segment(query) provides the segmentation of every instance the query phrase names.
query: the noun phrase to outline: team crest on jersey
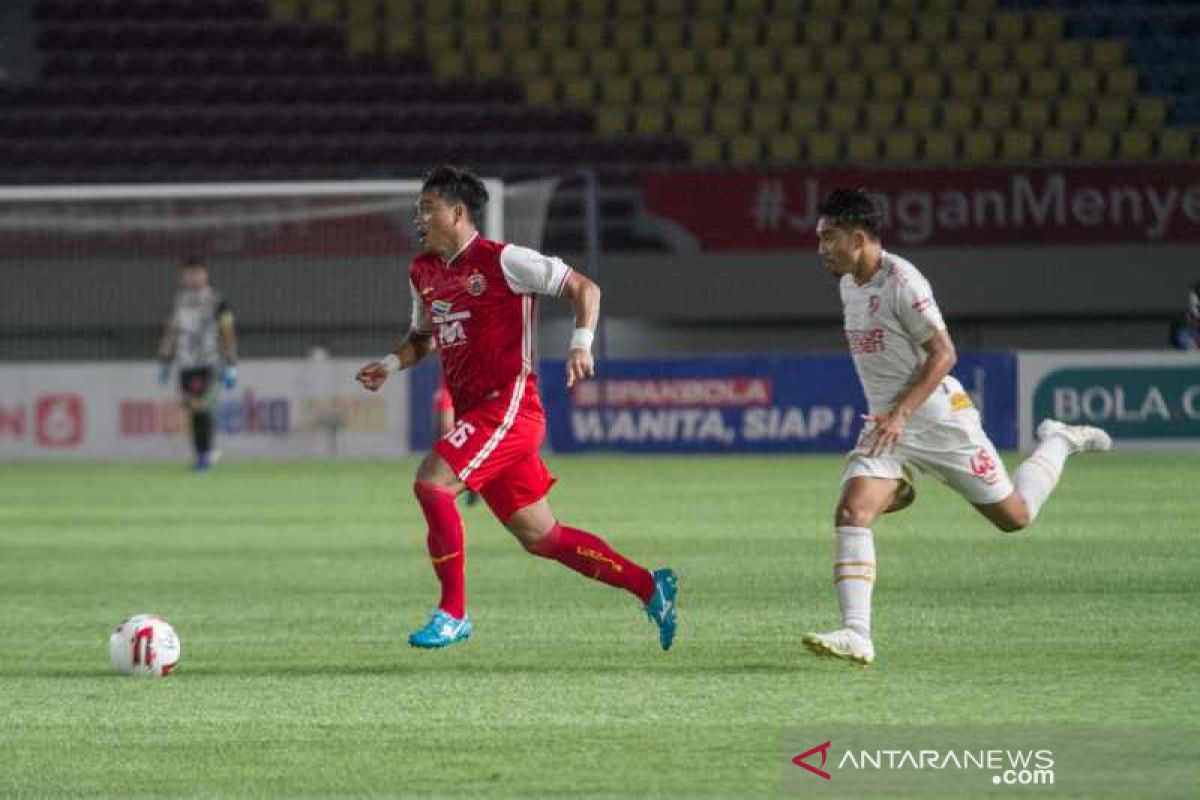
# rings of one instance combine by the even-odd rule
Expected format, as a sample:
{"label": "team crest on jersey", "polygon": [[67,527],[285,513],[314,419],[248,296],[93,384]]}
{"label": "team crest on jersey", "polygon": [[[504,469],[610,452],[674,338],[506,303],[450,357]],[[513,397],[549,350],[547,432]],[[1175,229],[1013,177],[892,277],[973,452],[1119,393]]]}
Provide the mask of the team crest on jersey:
{"label": "team crest on jersey", "polygon": [[473,272],[467,278],[465,284],[467,292],[472,296],[476,297],[482,295],[488,286],[486,280],[482,274],[478,272]]}
{"label": "team crest on jersey", "polygon": [[452,303],[440,299],[432,302],[431,307],[433,313],[441,315],[449,313],[452,308]]}
{"label": "team crest on jersey", "polygon": [[875,314],[879,311],[880,305],[880,295],[870,295],[868,301],[868,310],[871,315]]}

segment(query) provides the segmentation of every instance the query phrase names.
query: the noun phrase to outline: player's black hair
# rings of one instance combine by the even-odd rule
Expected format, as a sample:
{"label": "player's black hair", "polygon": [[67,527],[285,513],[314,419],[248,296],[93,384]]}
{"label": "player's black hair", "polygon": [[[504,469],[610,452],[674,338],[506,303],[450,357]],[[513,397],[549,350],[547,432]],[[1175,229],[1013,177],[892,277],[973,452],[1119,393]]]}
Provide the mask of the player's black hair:
{"label": "player's black hair", "polygon": [[873,241],[879,241],[881,230],[879,209],[869,193],[863,189],[853,189],[841,188],[832,191],[817,205],[818,215],[825,217],[834,226],[844,229],[861,229]]}
{"label": "player's black hair", "polygon": [[205,259],[197,255],[190,255],[181,260],[181,269],[187,269],[197,267],[202,268],[206,268],[207,264]]}
{"label": "player's black hair", "polygon": [[435,168],[428,174],[422,187],[422,191],[436,193],[449,203],[462,203],[468,208],[472,222],[477,221],[483,208],[489,200],[489,194],[482,180],[477,176],[468,170],[448,165],[443,165]]}

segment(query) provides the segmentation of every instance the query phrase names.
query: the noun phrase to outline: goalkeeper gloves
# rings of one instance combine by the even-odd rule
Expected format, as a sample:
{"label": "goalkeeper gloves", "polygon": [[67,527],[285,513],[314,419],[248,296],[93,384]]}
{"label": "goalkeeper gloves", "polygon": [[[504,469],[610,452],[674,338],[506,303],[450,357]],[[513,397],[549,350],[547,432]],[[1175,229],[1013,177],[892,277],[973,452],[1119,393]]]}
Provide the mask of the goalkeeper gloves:
{"label": "goalkeeper gloves", "polygon": [[221,377],[222,384],[226,390],[233,390],[237,384],[238,375],[236,366],[231,364],[226,366],[223,371]]}

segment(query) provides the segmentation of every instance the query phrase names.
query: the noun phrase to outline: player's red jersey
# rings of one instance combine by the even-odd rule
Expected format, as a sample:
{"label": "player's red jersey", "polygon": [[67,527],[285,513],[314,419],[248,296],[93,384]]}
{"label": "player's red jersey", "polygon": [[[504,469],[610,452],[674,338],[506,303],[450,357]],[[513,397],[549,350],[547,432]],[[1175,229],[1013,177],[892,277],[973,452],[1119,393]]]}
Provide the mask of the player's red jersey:
{"label": "player's red jersey", "polygon": [[506,244],[477,237],[448,263],[433,252],[422,253],[413,260],[410,269],[412,284],[432,329],[440,355],[446,382],[457,414],[461,416],[486,400],[511,391],[518,377],[535,375],[536,297],[532,294],[518,294],[512,290],[503,272],[500,255]]}

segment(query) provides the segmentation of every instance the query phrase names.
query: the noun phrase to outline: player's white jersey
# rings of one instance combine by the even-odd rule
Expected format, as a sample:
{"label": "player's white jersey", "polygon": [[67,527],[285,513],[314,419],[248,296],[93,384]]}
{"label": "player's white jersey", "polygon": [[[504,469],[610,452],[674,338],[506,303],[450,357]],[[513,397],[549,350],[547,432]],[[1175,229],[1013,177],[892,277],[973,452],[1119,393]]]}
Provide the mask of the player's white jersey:
{"label": "player's white jersey", "polygon": [[228,308],[218,292],[209,287],[200,289],[183,289],[176,295],[174,312],[177,337],[176,357],[180,369],[215,368],[221,363],[218,344],[219,316]]}
{"label": "player's white jersey", "polygon": [[[851,275],[844,275],[839,283],[844,310],[844,330],[852,357],[872,414],[889,411],[913,383],[927,356],[921,345],[945,326],[928,281],[910,262],[884,250],[880,269],[867,284],[859,286]],[[926,404],[940,400],[937,391]],[[913,415],[922,417],[923,406]]]}

